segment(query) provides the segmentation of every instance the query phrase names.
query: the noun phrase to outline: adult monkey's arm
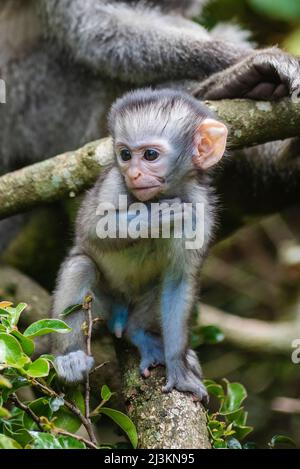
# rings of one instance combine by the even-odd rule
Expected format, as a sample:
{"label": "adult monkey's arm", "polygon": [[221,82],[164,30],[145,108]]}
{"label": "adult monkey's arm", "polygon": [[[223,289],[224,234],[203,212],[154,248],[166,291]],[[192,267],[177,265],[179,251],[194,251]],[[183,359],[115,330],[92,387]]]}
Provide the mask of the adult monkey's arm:
{"label": "adult monkey's arm", "polygon": [[[38,4],[47,30],[60,46],[67,50],[76,61],[87,66],[95,72],[110,78],[132,83],[136,86],[177,79],[194,79],[201,80],[213,73],[224,69],[251,53],[251,48],[245,41],[242,45],[213,38],[201,25],[173,13],[181,9],[180,2],[171,2],[168,8],[168,2],[130,2],[82,0],[39,0]],[[166,13],[167,8],[172,14]]]}

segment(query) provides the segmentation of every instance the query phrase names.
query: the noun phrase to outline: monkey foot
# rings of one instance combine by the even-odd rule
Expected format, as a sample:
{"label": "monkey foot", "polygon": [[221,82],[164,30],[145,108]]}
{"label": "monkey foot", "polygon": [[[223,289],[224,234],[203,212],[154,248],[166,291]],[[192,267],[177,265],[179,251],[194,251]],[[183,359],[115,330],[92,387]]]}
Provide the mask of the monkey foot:
{"label": "monkey foot", "polygon": [[140,369],[142,376],[146,378],[150,376],[150,369],[160,365],[164,365],[165,363],[164,352],[162,343],[161,339],[151,335],[148,335],[147,339],[147,343],[141,354]]}
{"label": "monkey foot", "polygon": [[195,353],[191,350],[189,350],[186,357],[186,361],[178,360],[169,365],[168,366],[167,384],[163,388],[163,392],[170,392],[174,389],[183,392],[190,392],[193,396],[194,400],[200,401],[204,404],[208,404],[208,393],[202,381],[202,371]]}
{"label": "monkey foot", "polygon": [[148,378],[150,375],[151,374],[150,369],[152,369],[160,365],[164,366],[166,364],[162,361],[154,361],[156,362],[151,361],[146,364],[144,364],[141,362],[140,366],[140,370],[142,375],[144,378]]}

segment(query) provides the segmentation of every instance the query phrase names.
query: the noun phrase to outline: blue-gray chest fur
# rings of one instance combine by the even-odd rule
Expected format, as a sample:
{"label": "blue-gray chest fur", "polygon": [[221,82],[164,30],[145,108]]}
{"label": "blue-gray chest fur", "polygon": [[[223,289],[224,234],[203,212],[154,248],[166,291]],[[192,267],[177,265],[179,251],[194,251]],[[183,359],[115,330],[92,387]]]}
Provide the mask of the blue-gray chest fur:
{"label": "blue-gray chest fur", "polygon": [[166,239],[152,240],[148,239],[146,240],[141,240],[134,244],[123,249],[115,251],[102,252],[97,255],[96,262],[101,272],[103,273],[111,288],[127,296],[131,297],[143,292],[148,285],[159,283],[170,261],[170,245],[171,241]]}

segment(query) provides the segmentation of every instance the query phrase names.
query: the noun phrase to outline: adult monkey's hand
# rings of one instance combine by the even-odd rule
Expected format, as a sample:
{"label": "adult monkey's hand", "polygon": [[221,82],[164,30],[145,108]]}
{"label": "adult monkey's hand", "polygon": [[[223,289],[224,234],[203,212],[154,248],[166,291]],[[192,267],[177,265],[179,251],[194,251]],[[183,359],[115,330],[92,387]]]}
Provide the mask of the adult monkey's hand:
{"label": "adult monkey's hand", "polygon": [[230,67],[223,71],[211,76],[210,78],[204,81],[196,91],[194,95],[207,99],[230,99],[245,98],[257,100],[274,100],[291,96],[300,97],[300,60],[275,48],[271,48],[255,52],[245,59]]}

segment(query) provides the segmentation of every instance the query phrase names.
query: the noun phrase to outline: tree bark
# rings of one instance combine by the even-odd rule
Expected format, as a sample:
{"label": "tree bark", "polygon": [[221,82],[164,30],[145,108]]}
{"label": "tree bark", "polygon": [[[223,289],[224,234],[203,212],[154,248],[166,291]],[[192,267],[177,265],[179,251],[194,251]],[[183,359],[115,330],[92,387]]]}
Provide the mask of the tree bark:
{"label": "tree bark", "polygon": [[145,380],[140,375],[138,366],[139,360],[136,350],[123,341],[118,341],[116,348],[122,371],[122,388],[128,414],[136,425],[139,438],[139,447],[147,449],[210,449],[211,447],[208,435],[205,410],[201,404],[193,401],[192,396],[175,390],[170,393],[162,393],[162,387],[165,383],[165,369],[161,367],[152,370],[150,377]]}

